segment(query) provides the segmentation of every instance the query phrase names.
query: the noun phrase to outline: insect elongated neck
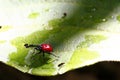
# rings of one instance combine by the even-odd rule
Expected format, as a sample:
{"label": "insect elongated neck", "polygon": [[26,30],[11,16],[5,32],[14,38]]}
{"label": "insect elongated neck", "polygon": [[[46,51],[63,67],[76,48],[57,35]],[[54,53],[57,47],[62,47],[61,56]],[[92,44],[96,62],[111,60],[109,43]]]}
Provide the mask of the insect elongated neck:
{"label": "insect elongated neck", "polygon": [[27,48],[32,47],[38,47],[39,45],[30,44],[30,45],[27,44],[23,45]]}

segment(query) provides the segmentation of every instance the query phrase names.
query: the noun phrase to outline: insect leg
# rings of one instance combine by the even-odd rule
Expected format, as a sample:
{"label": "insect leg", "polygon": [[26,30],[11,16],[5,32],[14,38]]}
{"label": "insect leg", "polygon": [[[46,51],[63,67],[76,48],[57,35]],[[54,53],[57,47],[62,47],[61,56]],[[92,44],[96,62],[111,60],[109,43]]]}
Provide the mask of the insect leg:
{"label": "insect leg", "polygon": [[34,54],[36,49],[34,47],[33,52]]}
{"label": "insect leg", "polygon": [[45,55],[44,51],[42,51],[42,52],[43,54],[43,59]]}
{"label": "insect leg", "polygon": [[59,56],[54,55],[56,54],[50,53],[48,53],[54,56],[59,58]]}

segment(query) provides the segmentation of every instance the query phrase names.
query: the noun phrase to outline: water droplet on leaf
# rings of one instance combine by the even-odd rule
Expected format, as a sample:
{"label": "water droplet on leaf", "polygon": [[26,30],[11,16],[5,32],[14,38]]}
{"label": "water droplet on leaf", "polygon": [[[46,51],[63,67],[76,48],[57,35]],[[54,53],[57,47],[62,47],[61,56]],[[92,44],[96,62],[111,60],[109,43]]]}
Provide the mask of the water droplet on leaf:
{"label": "water droplet on leaf", "polygon": [[91,11],[96,11],[96,8],[92,8]]}
{"label": "water droplet on leaf", "polygon": [[108,21],[106,19],[102,19],[103,22]]}
{"label": "water droplet on leaf", "polygon": [[115,16],[111,16],[112,20],[114,17]]}
{"label": "water droplet on leaf", "polygon": [[88,17],[92,18],[94,16],[91,15]]}

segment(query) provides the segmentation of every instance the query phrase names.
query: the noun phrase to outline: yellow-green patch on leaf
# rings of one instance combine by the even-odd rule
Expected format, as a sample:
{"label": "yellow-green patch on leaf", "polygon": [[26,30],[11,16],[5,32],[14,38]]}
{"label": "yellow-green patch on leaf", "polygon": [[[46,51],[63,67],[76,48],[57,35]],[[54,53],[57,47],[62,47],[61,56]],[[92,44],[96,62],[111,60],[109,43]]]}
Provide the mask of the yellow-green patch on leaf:
{"label": "yellow-green patch on leaf", "polygon": [[31,72],[29,72],[35,75],[38,75],[49,76],[54,74],[56,69],[53,67],[53,64],[46,64],[40,67],[31,69]]}
{"label": "yellow-green patch on leaf", "polygon": [[80,67],[81,65],[82,64],[88,61],[95,59],[99,57],[99,54],[97,52],[88,50],[87,48],[79,48],[76,50],[75,51],[72,56],[70,60],[67,64],[66,67],[70,69],[71,68]]}
{"label": "yellow-green patch on leaf", "polygon": [[33,19],[37,18],[40,14],[37,12],[32,12],[34,13],[30,13],[28,16],[28,18]]}
{"label": "yellow-green patch on leaf", "polygon": [[6,25],[4,26],[2,26],[1,30],[0,28],[0,32],[8,31],[8,30],[12,28],[12,26]]}

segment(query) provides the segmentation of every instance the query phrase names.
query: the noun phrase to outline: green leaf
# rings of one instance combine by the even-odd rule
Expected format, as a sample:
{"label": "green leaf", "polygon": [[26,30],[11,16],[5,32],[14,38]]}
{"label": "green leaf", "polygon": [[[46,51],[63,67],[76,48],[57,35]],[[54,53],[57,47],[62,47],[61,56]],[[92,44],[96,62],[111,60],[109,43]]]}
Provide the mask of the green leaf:
{"label": "green leaf", "polygon": [[[1,8],[5,10],[2,13],[0,16],[1,18],[0,23],[4,27],[0,28],[0,61],[1,61],[23,72],[25,72],[33,75],[44,76],[48,76],[60,74],[64,73],[70,70],[82,67],[96,63],[100,61],[109,61],[113,60],[115,61],[119,61],[119,56],[118,52],[120,52],[119,45],[120,45],[119,40],[120,42],[120,34],[119,21],[118,23],[119,16],[116,17],[116,15],[119,15],[119,10],[115,8],[117,7],[115,6],[119,7],[119,0],[114,1],[114,0],[108,1],[110,0],[102,0],[98,1],[94,0],[88,1],[90,0],[81,0],[61,1],[59,0],[55,2],[54,1],[50,3],[45,1],[38,0],[38,1],[34,0],[30,1],[21,0],[17,1],[11,1],[7,0],[5,4],[3,0],[0,3]],[[38,54],[36,54],[40,52],[31,48],[25,48],[24,44],[38,44],[47,43],[51,44],[54,50],[53,50],[52,54],[53,54],[59,57],[56,57],[51,55],[46,53],[45,54],[44,58],[42,53]],[[18,4],[20,5],[15,5]]]}

